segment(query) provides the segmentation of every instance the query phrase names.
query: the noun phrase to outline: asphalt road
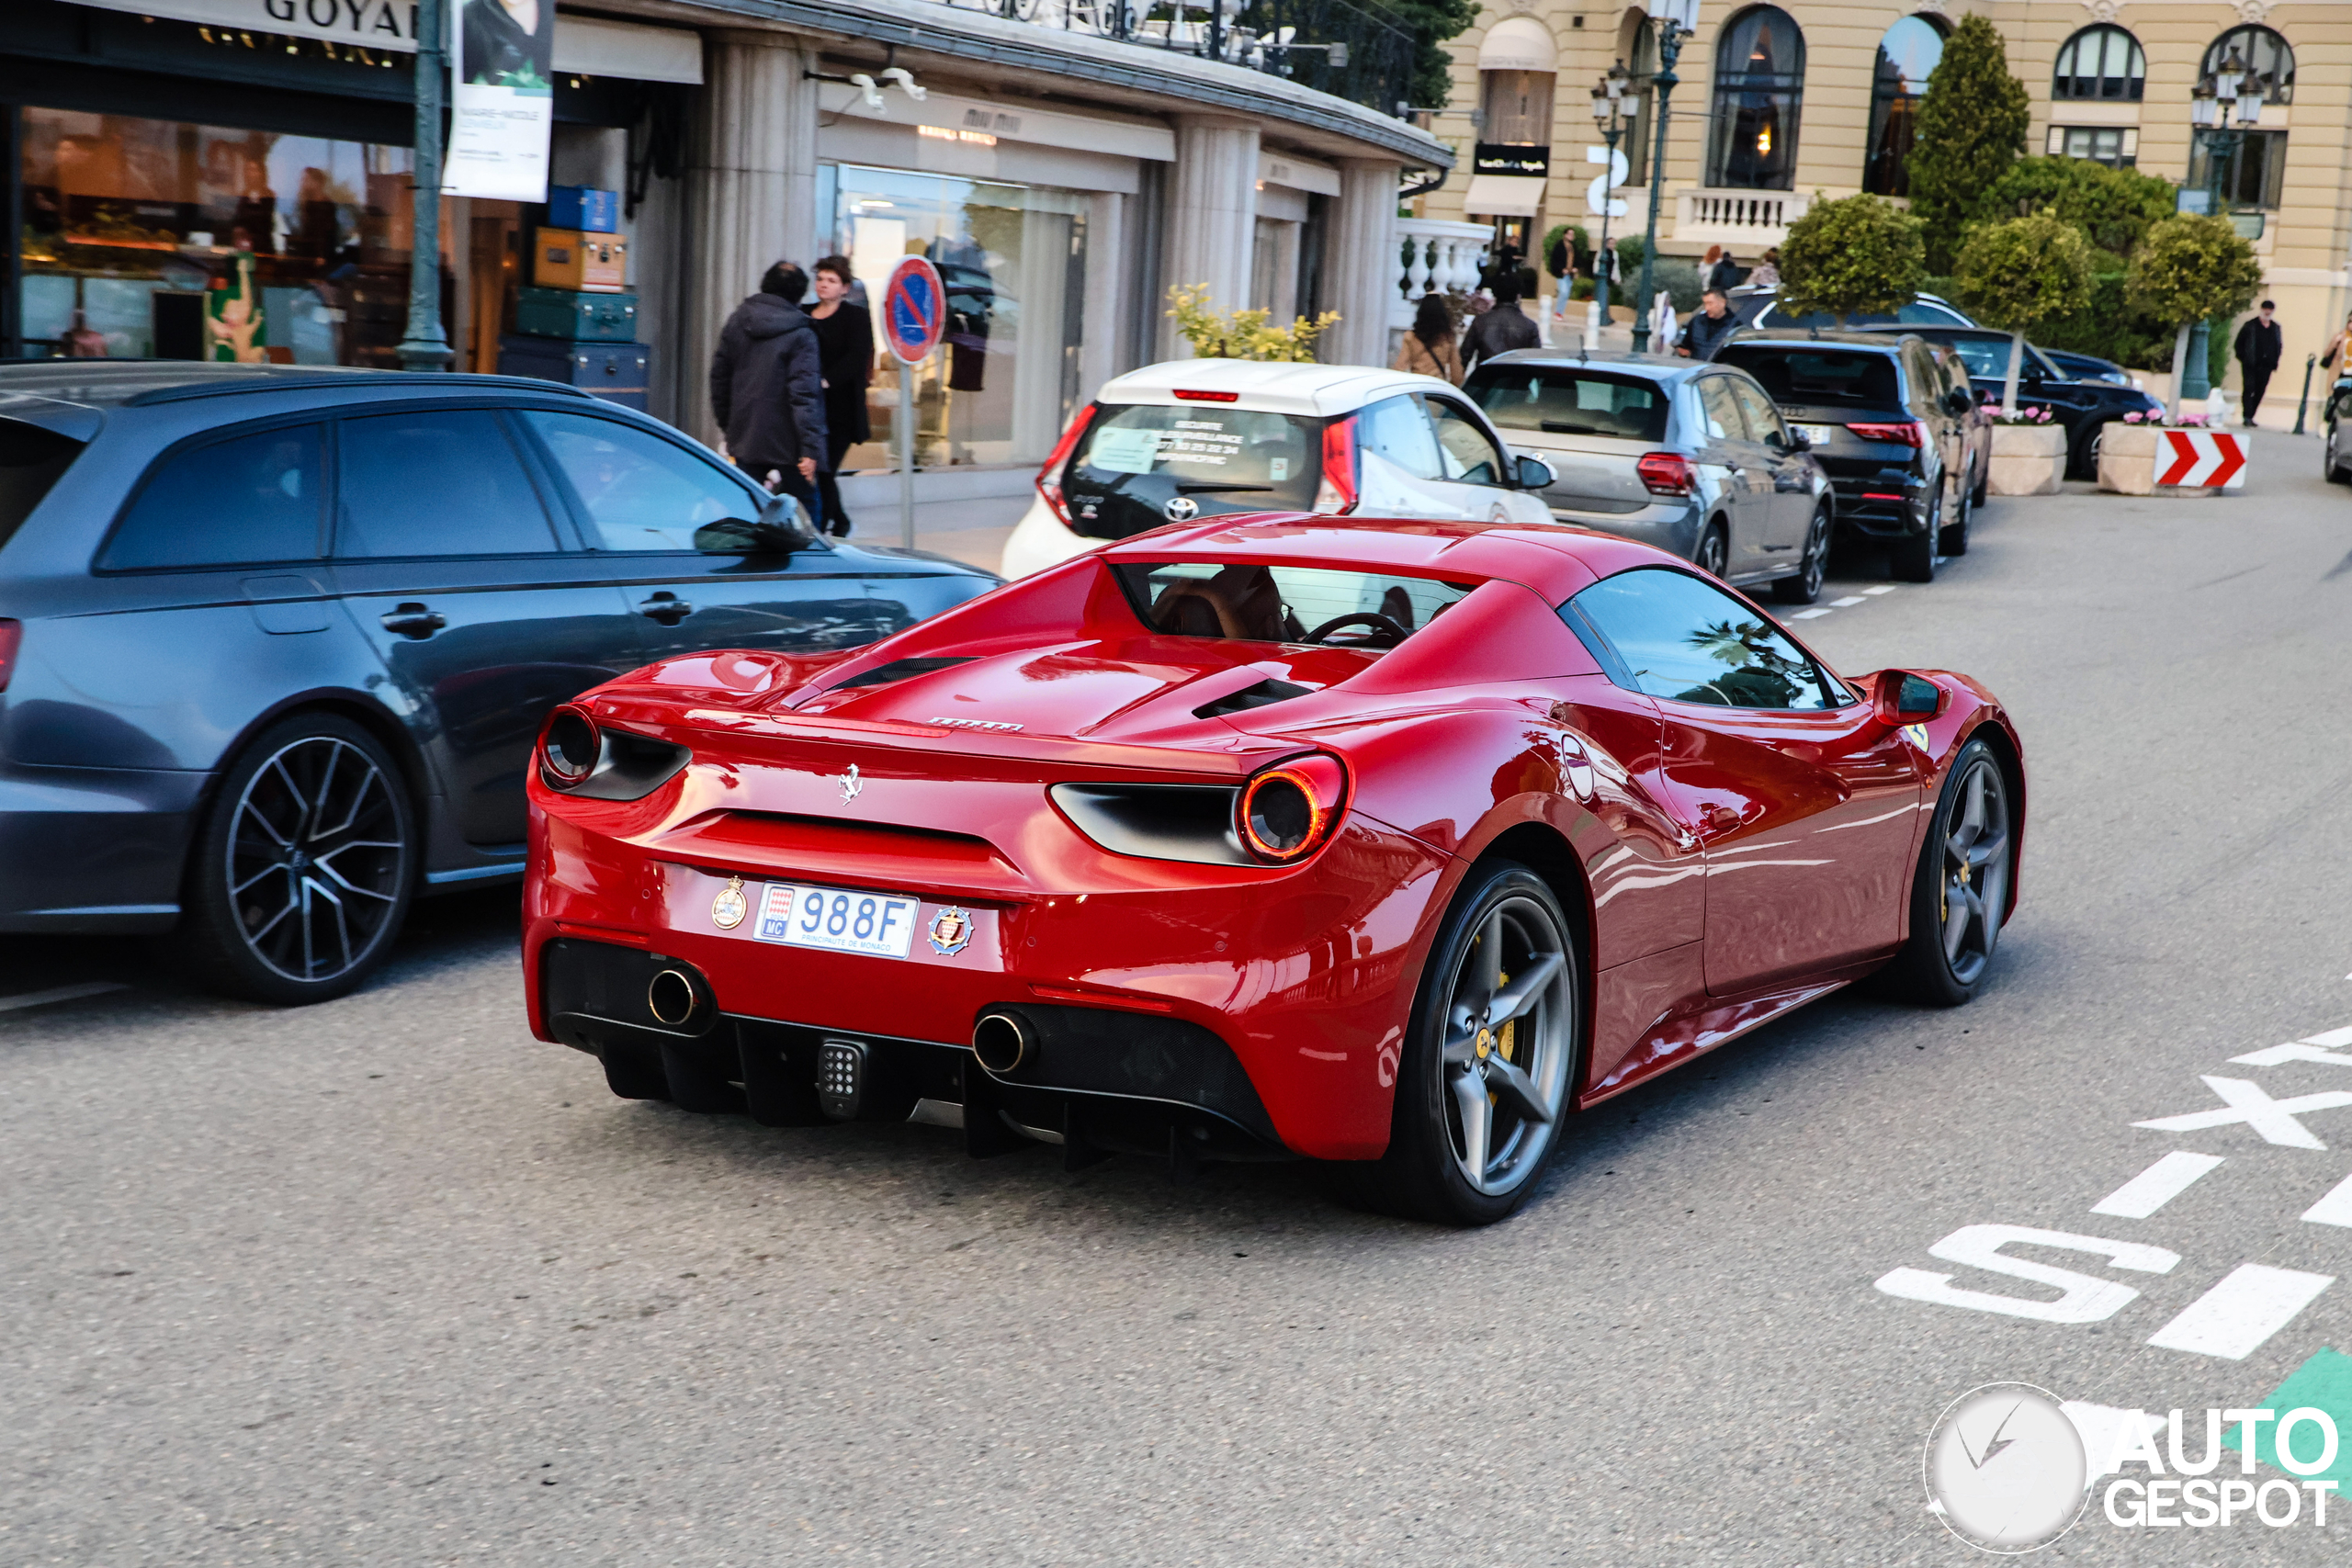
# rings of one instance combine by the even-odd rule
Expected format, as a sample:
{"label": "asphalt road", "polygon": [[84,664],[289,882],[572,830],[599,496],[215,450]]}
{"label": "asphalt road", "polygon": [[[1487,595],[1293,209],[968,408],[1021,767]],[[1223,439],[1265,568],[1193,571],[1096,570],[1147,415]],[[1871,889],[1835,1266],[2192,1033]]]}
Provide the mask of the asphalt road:
{"label": "asphalt road", "polygon": [[[1585,1118],[1529,1211],[1477,1235],[1393,1223],[1333,1208],[1295,1168],[1215,1168],[1194,1188],[1125,1160],[1066,1176],[1049,1151],[970,1164],[950,1134],[922,1127],[778,1131],[611,1099],[592,1062],[524,1031],[511,892],[428,905],[387,976],[361,996],[303,1012],[272,1012],[173,989],[133,946],[13,940],[0,961],[0,998],[119,981],[130,988],[0,1011],[0,1563],[1886,1563],[1976,1561],[1924,1509],[1920,1450],[1939,1411],[1977,1383],[2018,1379],[2094,1405],[2188,1410],[2256,1405],[2323,1347],[2352,1348],[2352,1280],[2328,1286],[2238,1358],[2148,1344],[2242,1263],[2323,1278],[2352,1273],[2352,1230],[2298,1218],[2352,1169],[2352,1109],[2173,1132],[2132,1123],[2223,1107],[2200,1075],[2248,1081],[2275,1100],[2352,1088],[2340,1064],[2229,1058],[2352,1023],[2352,721],[2343,675],[2352,610],[2352,494],[2318,482],[2315,441],[2265,434],[2242,498],[2156,502],[2088,494],[1996,503],[1937,583],[1880,592],[1876,562],[1840,560],[1838,608],[1800,629],[1846,670],[1909,663],[1975,672],[2010,703],[2028,739],[2032,795],[2021,905],[1977,1003],[1940,1013],[1838,995]],[[1973,1224],[2011,1224],[2167,1249],[2178,1267],[2126,1273],[2081,1250],[2015,1250],[2140,1293],[2100,1320],[2067,1325],[1886,1294],[1873,1281],[1905,1267],[2041,1303],[2052,1290],[1929,1256],[1938,1240]],[[2328,1528],[2119,1529],[2092,1513],[2048,1555],[2102,1564],[2341,1562],[2345,1502]],[[2104,1196],[2175,1149],[2223,1161],[2148,1218],[2093,1213]]]}

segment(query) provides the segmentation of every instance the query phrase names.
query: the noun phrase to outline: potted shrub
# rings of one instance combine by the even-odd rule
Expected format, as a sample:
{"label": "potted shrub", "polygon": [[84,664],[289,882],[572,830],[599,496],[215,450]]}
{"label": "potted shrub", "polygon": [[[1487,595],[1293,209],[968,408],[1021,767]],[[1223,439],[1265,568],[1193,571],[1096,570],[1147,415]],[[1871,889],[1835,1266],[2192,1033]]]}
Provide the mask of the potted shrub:
{"label": "potted shrub", "polygon": [[2055,494],[2061,491],[2067,458],[2067,434],[2047,409],[2018,409],[1997,403],[1989,410],[1995,419],[1987,479],[1989,493],[2007,496]]}
{"label": "potted shrub", "polygon": [[2126,288],[2132,308],[2176,328],[2169,412],[2172,421],[2180,420],[2179,395],[2190,334],[2197,321],[2234,315],[2251,304],[2261,286],[2261,268],[2250,244],[2226,218],[2182,214],[2150,226],[2132,258]]}
{"label": "potted shrub", "polygon": [[2102,491],[2140,496],[2202,497],[2224,493],[2217,490],[2200,487],[2157,487],[2154,481],[2161,432],[2166,429],[2201,429],[2207,424],[2203,412],[2192,410],[2172,423],[2155,415],[2128,414],[2120,421],[2102,426],[2098,460],[2098,486]]}
{"label": "potted shrub", "polygon": [[1853,312],[1891,312],[1916,297],[1925,268],[1920,220],[1879,197],[1866,194],[1836,200],[1819,201],[1790,226],[1781,245],[1779,308],[1795,317],[1817,311],[1832,314],[1842,327]]}
{"label": "potted shrub", "polygon": [[2090,297],[2090,257],[2087,244],[2077,228],[2045,210],[1974,229],[1962,247],[1953,282],[1963,304],[1985,325],[2010,332],[2012,338],[2001,400],[2003,408],[2015,410],[2026,331],[2047,320],[2069,315],[2087,306]]}

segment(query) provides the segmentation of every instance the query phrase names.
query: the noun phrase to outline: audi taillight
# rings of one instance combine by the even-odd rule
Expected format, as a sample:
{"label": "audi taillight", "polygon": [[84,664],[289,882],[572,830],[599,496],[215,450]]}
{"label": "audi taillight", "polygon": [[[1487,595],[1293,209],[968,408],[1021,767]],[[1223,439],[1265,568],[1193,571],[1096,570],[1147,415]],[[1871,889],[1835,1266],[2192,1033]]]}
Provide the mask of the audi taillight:
{"label": "audi taillight", "polygon": [[22,625],[18,620],[0,618],[0,693],[5,693],[9,683],[21,643]]}
{"label": "audi taillight", "polygon": [[1348,783],[1347,768],[1336,758],[1319,753],[1291,760],[1256,774],[1243,789],[1238,804],[1237,832],[1250,853],[1260,861],[1275,864],[1294,863],[1306,857],[1327,841],[1336,829],[1345,804]]}
{"label": "audi taillight", "polygon": [[601,755],[603,740],[597,724],[583,708],[566,704],[552,711],[543,733],[539,750],[543,775],[551,787],[567,790],[585,781],[594,772]]}
{"label": "audi taillight", "polygon": [[1095,410],[1095,405],[1090,404],[1080,410],[1072,419],[1047,459],[1036,480],[1036,488],[1059,522],[1069,527],[1070,520],[1063,496],[1062,481],[1068,464]]}
{"label": "audi taillight", "polygon": [[1655,451],[1643,455],[1636,462],[1636,473],[1649,492],[1657,495],[1687,496],[1691,493],[1695,480],[1693,470],[1688,459],[1679,452]]}
{"label": "audi taillight", "polygon": [[1900,422],[1896,423],[1852,423],[1846,427],[1857,437],[1865,440],[1898,444],[1916,448],[1923,447],[1927,442],[1924,425],[1918,422]]}
{"label": "audi taillight", "polygon": [[1316,513],[1343,514],[1352,511],[1358,502],[1358,477],[1356,457],[1356,420],[1352,416],[1328,423],[1322,434],[1322,476],[1313,505]]}

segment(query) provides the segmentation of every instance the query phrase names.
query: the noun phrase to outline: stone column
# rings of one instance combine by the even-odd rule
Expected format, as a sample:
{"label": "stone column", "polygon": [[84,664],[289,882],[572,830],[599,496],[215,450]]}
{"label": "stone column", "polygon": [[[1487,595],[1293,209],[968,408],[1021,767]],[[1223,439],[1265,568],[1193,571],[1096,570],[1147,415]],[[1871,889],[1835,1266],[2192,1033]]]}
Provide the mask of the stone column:
{"label": "stone column", "polygon": [[1323,339],[1322,360],[1337,364],[1385,366],[1390,358],[1388,321],[1394,301],[1399,299],[1400,252],[1394,229],[1400,169],[1396,162],[1340,160],[1341,189],[1332,210],[1324,265],[1324,292],[1327,308],[1339,311],[1342,321]]}
{"label": "stone column", "polygon": [[[1248,306],[1253,252],[1260,135],[1255,122],[1218,116],[1178,116],[1174,177],[1166,222],[1166,261],[1162,270],[1162,289],[1206,284],[1210,307],[1226,312]],[[1189,356],[1189,350],[1163,319],[1161,337],[1167,357]],[[1155,317],[1166,310],[1165,299],[1149,303]]]}
{"label": "stone column", "polygon": [[1106,380],[1135,367],[1123,363],[1121,325],[1127,318],[1132,304],[1125,299],[1128,276],[1126,206],[1128,197],[1117,192],[1099,192],[1088,197],[1084,296],[1078,394],[1080,402],[1092,398]]}
{"label": "stone column", "polygon": [[803,74],[813,62],[797,38],[777,33],[718,29],[706,34],[705,78],[685,176],[684,288],[675,344],[660,345],[673,356],[680,427],[708,442],[718,434],[710,419],[707,382],[708,358],[729,311],[756,288],[765,269],[783,258],[810,265],[816,232],[817,85]]}

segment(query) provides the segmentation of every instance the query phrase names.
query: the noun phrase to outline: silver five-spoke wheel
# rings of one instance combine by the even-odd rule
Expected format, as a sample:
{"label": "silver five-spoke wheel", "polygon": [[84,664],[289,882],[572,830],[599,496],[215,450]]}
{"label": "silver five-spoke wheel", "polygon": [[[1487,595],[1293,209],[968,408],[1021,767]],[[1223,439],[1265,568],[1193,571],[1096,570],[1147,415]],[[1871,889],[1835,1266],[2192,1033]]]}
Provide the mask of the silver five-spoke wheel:
{"label": "silver five-spoke wheel", "polygon": [[1982,976],[1992,955],[2007,908],[2009,870],[2009,818],[2005,782],[1994,759],[1981,751],[1967,761],[1956,784],[1955,807],[1947,826],[1943,847],[1940,934],[1945,958],[1955,982],[1972,987]]}
{"label": "silver five-spoke wheel", "polygon": [[1498,1196],[1518,1188],[1540,1167],[1559,1120],[1572,1052],[1569,970],[1565,935],[1548,909],[1530,897],[1508,897],[1488,910],[1453,981],[1442,1055],[1448,1094],[1448,1134],[1454,1160],[1465,1182],[1476,1192]]}

